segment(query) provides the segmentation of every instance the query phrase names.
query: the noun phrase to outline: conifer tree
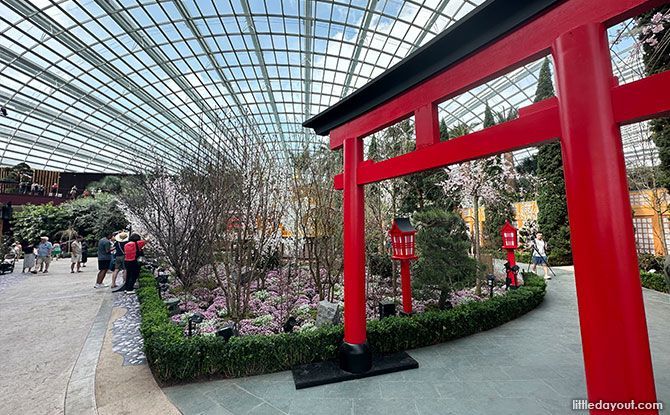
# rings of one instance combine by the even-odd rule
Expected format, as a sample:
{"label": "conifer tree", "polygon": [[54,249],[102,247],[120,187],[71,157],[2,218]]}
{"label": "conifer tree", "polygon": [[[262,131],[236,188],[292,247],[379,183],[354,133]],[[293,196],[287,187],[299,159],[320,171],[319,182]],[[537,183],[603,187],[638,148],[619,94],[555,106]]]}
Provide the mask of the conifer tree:
{"label": "conifer tree", "polygon": [[[540,184],[537,200],[539,210],[538,217],[539,230],[544,234],[550,249],[550,262],[555,265],[572,263],[572,259],[567,207],[565,192],[565,185],[560,143],[552,143],[540,147],[537,156],[538,177]],[[548,58],[545,59],[540,70],[537,89],[534,102],[539,102],[554,96],[554,90],[551,78],[551,72]]]}

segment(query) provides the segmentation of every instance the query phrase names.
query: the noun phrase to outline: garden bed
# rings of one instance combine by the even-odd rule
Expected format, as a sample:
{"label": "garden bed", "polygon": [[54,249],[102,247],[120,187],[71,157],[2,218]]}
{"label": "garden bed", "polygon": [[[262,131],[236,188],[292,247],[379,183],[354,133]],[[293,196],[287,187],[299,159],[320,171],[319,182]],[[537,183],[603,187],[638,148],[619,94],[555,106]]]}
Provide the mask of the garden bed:
{"label": "garden bed", "polygon": [[[296,365],[326,360],[336,357],[337,348],[343,337],[342,325],[324,327],[289,334],[253,335],[234,337],[227,342],[217,336],[202,336],[184,337],[181,327],[172,323],[166,307],[159,296],[154,277],[148,273],[141,273],[138,293],[142,318],[141,331],[144,338],[145,353],[156,379],[163,384],[167,384],[216,377],[240,377],[287,370]],[[528,274],[525,286],[501,296],[482,302],[469,302],[445,311],[429,311],[409,317],[392,317],[381,320],[369,321],[367,330],[370,347],[377,353],[389,353],[436,344],[493,328],[516,318],[533,309],[543,301],[546,286],[542,278]]]}
{"label": "garden bed", "polygon": [[640,271],[641,283],[643,287],[665,293],[670,293],[670,288],[667,283],[667,281],[663,273],[657,272],[650,272]]}

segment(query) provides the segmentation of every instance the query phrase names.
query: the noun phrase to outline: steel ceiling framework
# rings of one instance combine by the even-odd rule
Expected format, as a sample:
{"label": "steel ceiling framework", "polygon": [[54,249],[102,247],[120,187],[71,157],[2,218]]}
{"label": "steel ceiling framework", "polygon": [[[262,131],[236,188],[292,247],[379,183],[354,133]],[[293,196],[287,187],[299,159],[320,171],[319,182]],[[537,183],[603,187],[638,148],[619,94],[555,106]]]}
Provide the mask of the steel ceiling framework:
{"label": "steel ceiling framework", "polygon": [[[237,125],[254,126],[260,140],[280,159],[305,145],[324,146],[326,140],[301,127],[302,122],[352,93],[474,9],[483,0],[354,0],[350,1],[296,0],[269,2],[250,0],[95,0],[91,1],[5,0],[0,6],[0,105],[8,109],[8,116],[0,119],[0,166],[28,162],[32,167],[71,171],[124,172],[129,161],[141,164],[161,163],[174,170],[184,163],[184,154],[204,149],[224,151],[234,158],[239,144]],[[482,124],[485,102],[498,111],[532,103],[541,61],[534,62],[440,105],[439,115],[450,125],[459,123]],[[631,41],[618,42],[621,33],[629,37],[634,26],[629,21],[611,31],[614,72],[625,82],[641,78],[642,71]],[[639,126],[623,131],[629,157],[637,157],[647,131]],[[642,155],[654,154],[653,146],[644,145]]]}

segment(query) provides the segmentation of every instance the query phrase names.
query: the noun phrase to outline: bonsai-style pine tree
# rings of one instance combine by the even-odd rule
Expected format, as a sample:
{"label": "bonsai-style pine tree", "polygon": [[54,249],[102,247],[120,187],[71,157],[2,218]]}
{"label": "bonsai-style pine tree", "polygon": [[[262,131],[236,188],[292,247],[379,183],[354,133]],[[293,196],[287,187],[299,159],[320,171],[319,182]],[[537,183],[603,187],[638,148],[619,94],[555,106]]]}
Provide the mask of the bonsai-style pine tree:
{"label": "bonsai-style pine tree", "polygon": [[429,208],[415,214],[413,218],[418,228],[416,240],[419,257],[416,268],[414,285],[418,288],[434,288],[440,290],[439,307],[444,308],[449,297],[449,291],[471,285],[474,281],[477,268],[475,260],[469,257],[470,241],[466,233],[465,223],[459,215],[453,212],[438,208]]}
{"label": "bonsai-style pine tree", "polygon": [[[539,148],[537,159],[538,177],[540,182],[537,200],[539,210],[538,217],[539,230],[543,233],[548,241],[552,259],[556,265],[572,263],[567,206],[565,192],[565,185],[560,145],[559,143],[552,143]],[[537,90],[534,102],[538,102],[554,96],[549,60],[545,59],[540,70]]]}

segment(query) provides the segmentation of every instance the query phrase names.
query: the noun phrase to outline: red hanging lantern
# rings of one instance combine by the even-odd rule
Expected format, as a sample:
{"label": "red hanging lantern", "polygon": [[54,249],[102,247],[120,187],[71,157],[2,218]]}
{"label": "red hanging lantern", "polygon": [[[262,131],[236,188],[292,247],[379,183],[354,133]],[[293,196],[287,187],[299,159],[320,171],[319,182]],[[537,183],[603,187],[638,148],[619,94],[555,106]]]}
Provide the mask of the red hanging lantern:
{"label": "red hanging lantern", "polygon": [[392,259],[399,260],[410,260],[417,259],[415,252],[415,238],[416,230],[410,223],[408,218],[395,218],[391,229],[389,233],[393,250]]}

